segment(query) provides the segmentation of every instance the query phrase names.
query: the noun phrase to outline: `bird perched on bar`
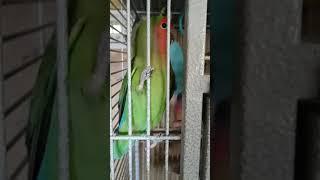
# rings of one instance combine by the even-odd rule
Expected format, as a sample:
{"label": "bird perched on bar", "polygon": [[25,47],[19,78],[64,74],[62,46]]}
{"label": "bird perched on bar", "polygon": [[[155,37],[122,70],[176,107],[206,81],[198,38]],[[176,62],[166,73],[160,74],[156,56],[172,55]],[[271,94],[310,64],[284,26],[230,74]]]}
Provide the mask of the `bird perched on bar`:
{"label": "bird perched on bar", "polygon": [[[151,129],[156,127],[162,119],[166,105],[166,81],[167,77],[166,73],[167,63],[167,29],[168,27],[172,28],[172,25],[167,25],[167,19],[165,15],[165,7],[159,16],[151,16],[150,21],[150,60],[151,66],[147,67],[147,23],[146,18],[142,18],[136,25],[133,31],[132,40],[134,45],[132,48],[134,52],[134,57],[132,57],[131,87],[132,109],[132,134],[145,134],[147,129],[147,86],[145,82],[149,77],[151,82],[150,93],[151,106],[150,109],[150,125]],[[125,76],[120,92],[119,103],[119,108],[120,120],[116,133],[120,135],[128,135],[128,86],[127,81],[128,72]],[[113,149],[114,159],[121,159],[128,151],[128,140],[118,140],[114,142]],[[171,79],[174,79],[171,67],[169,63]],[[174,84],[174,80],[172,80],[169,89],[173,88]]]}
{"label": "bird perched on bar", "polygon": [[[174,94],[172,98],[173,112],[173,128],[176,128],[181,130],[181,126],[183,121],[182,106],[182,98],[184,87],[184,77],[185,69],[184,62],[185,62],[182,48],[179,44],[183,44],[183,34],[182,21],[183,15],[179,16],[179,27],[178,31],[175,35],[173,40],[170,46],[170,62],[174,73],[175,79],[175,87]],[[171,150],[169,155],[169,159],[172,165],[172,171],[176,173],[176,174],[180,174],[180,162],[181,142],[179,141],[178,141],[171,142],[170,146]]]}
{"label": "bird perched on bar", "polygon": [[[171,41],[170,48],[170,62],[174,73],[175,79],[175,85],[174,94],[172,98],[172,102],[174,107],[174,114],[173,127],[175,128],[179,128],[181,127],[182,109],[182,94],[184,87],[184,58],[183,51],[177,39],[178,34],[177,34],[172,42]],[[181,29],[180,27],[179,31],[181,35],[182,35],[180,31]]]}
{"label": "bird perched on bar", "polygon": [[[68,8],[68,62],[67,76],[65,81],[67,88],[67,99],[69,131],[69,180],[104,179],[109,176],[109,158],[108,154],[109,138],[108,138],[109,127],[106,122],[106,118],[109,110],[108,87],[105,78],[108,67],[107,59],[108,35],[105,24],[107,19],[108,14],[106,13],[107,1],[103,0],[87,1],[89,0],[69,0],[67,4]],[[33,90],[30,109],[27,131],[26,144],[28,149],[29,165],[29,180],[55,180],[60,179],[58,158],[59,150],[58,140],[59,132],[57,90],[57,72],[58,68],[56,52],[57,48],[56,44],[57,36],[55,32],[45,52]]]}

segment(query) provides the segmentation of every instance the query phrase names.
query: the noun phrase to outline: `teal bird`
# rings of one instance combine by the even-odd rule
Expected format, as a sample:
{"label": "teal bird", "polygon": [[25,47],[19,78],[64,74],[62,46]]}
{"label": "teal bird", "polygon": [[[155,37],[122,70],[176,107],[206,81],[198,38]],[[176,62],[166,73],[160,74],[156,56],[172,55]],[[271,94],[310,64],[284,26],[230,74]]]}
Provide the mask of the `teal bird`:
{"label": "teal bird", "polygon": [[184,86],[184,60],[183,51],[180,45],[177,41],[174,40],[171,44],[170,47],[170,61],[175,77],[175,86],[174,95],[177,96],[183,92]]}
{"label": "teal bird", "polygon": [[[182,113],[182,95],[184,88],[184,57],[182,48],[179,43],[175,40],[173,40],[170,46],[170,62],[174,73],[175,81],[175,86],[173,98],[172,98],[174,110],[174,114],[173,127],[177,128],[181,127]],[[179,28],[180,26],[178,33],[179,31],[182,36],[181,32],[182,25],[181,23],[182,21],[180,17],[179,22]],[[184,16],[179,16],[182,17]]]}

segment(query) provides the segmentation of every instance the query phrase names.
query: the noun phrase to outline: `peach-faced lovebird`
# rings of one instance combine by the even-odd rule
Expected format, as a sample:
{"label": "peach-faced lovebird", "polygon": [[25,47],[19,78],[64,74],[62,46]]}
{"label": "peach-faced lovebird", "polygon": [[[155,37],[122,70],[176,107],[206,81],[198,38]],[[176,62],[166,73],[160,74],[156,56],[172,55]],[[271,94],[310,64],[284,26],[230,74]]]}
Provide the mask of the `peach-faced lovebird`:
{"label": "peach-faced lovebird", "polygon": [[[132,126],[133,134],[141,134],[146,133],[147,125],[147,90],[146,79],[150,77],[151,86],[150,90],[151,104],[150,124],[151,128],[155,128],[161,121],[166,107],[166,80],[167,76],[166,74],[167,62],[166,58],[167,54],[167,28],[169,27],[167,24],[167,18],[162,14],[158,16],[151,16],[150,21],[150,42],[151,50],[150,55],[151,67],[146,67],[147,49],[147,23],[145,18],[142,18],[136,25],[136,30],[133,36],[134,51],[133,53],[131,79],[132,84],[131,88],[132,108]],[[126,75],[121,88],[119,101],[120,119],[116,134],[124,135],[128,135],[128,107],[127,84],[127,73]],[[114,159],[119,159],[128,152],[128,140],[118,140],[113,142]]]}
{"label": "peach-faced lovebird", "polygon": [[[108,66],[107,62],[108,34],[106,29],[107,13],[107,1],[103,0],[96,0],[92,1],[84,0],[68,0],[68,27],[69,31],[68,46],[68,63],[67,76],[65,82],[67,86],[69,123],[69,180],[107,179],[109,176],[108,135],[109,128],[107,121],[109,101],[107,97],[108,85],[109,82],[106,83],[105,78]],[[26,142],[28,148],[29,168],[29,180],[59,180],[58,143],[59,130],[58,127],[58,107],[56,89],[57,85],[56,34],[55,32],[46,50],[40,67],[35,85],[33,89]]]}

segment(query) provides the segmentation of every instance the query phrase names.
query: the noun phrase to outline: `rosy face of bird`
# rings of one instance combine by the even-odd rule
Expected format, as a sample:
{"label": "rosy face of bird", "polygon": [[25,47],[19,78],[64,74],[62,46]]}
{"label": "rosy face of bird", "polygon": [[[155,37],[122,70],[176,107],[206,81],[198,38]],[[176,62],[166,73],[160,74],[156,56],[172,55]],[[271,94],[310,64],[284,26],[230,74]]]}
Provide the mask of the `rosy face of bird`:
{"label": "rosy face of bird", "polygon": [[[160,55],[164,57],[166,56],[167,46],[167,30],[168,26],[167,23],[167,19],[168,18],[164,17],[158,22],[160,23],[156,24],[155,30],[157,47],[158,47]],[[170,25],[171,29],[173,29],[173,25],[171,23]]]}

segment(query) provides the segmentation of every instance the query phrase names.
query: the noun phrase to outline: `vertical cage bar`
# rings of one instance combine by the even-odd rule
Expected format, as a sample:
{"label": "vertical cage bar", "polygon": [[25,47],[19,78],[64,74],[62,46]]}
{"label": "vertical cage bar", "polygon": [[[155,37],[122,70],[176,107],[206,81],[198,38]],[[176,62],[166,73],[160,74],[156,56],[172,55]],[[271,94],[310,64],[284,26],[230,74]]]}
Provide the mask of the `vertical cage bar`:
{"label": "vertical cage bar", "polygon": [[[147,0],[147,8],[146,6],[147,12],[147,65],[149,68],[150,64],[150,55],[151,51],[150,42],[150,35],[151,37],[150,30],[150,12],[151,0]],[[150,79],[149,77],[147,80],[147,135],[150,136],[150,131],[151,127],[150,122],[150,82],[151,84]],[[150,141],[148,138],[147,143],[147,180],[151,179],[150,178]]]}
{"label": "vertical cage bar", "polygon": [[58,105],[59,133],[58,137],[59,146],[58,150],[59,150],[58,154],[59,170],[59,180],[69,180],[69,145],[68,140],[69,142],[68,131],[68,105],[66,79],[67,71],[68,67],[68,56],[67,41],[68,35],[67,24],[68,26],[67,17],[67,4],[66,0],[57,0],[57,81],[58,79],[57,85]]}
{"label": "vertical cage bar", "polygon": [[146,165],[146,161],[145,146],[146,146],[145,141],[141,143],[141,152],[140,150],[141,158],[141,168],[140,172],[141,176],[141,180],[145,180],[146,179],[145,174],[146,174],[145,171]]}
{"label": "vertical cage bar", "polygon": [[[169,127],[170,109],[170,43],[171,19],[171,0],[167,0],[167,28],[168,26],[167,33],[167,70],[166,74],[167,78],[166,83],[167,81],[166,88],[166,126],[165,124],[166,130],[166,134],[168,137],[169,133]],[[165,143],[165,180],[168,180],[169,162],[168,163],[169,155],[169,140],[166,140]]]}
{"label": "vertical cage bar", "polygon": [[207,0],[187,0],[186,15],[186,39],[187,37],[186,46],[186,66],[185,81],[185,95],[183,99],[184,111],[184,122],[182,130],[182,146],[181,171],[181,179],[188,180],[194,180],[199,179],[200,157],[200,152],[202,117],[202,107],[203,93],[209,90],[209,86],[210,78],[207,76],[203,76],[203,69],[205,50],[205,45],[207,9]]}
{"label": "vertical cage bar", "polygon": [[[130,8],[131,10],[130,4],[131,6],[130,0],[128,0],[127,3],[127,58],[128,64],[127,62],[128,68],[128,91],[128,124],[128,135],[131,136],[132,134],[132,107],[131,88],[131,46],[131,18],[130,20],[131,12]],[[132,172],[132,141],[130,138],[129,143],[129,180],[131,180],[133,179]]]}
{"label": "vertical cage bar", "polygon": [[[115,180],[115,172],[116,170],[114,166],[114,157],[113,146],[114,140],[111,138],[110,139],[110,173],[110,178],[111,180]],[[109,108],[109,119],[110,137],[111,137],[114,135],[113,124],[112,110],[113,108],[111,104],[112,101],[112,97],[110,93],[109,98],[110,105]],[[111,66],[109,66],[109,71],[110,81],[111,79]],[[110,92],[111,90],[112,84],[110,82],[109,87]],[[111,31],[109,34],[109,41],[111,36]],[[109,11],[111,15],[111,8],[109,5],[110,8]],[[111,62],[110,55],[109,58],[109,62]],[[121,33],[122,31],[122,25],[121,27]],[[110,17],[111,16],[107,17],[110,18]],[[112,2],[111,0],[110,2]],[[111,25],[110,27],[112,27]],[[121,7],[122,9],[122,6]]]}
{"label": "vertical cage bar", "polygon": [[[121,62],[122,60],[121,64],[121,68],[124,69],[124,55],[125,54],[121,53]],[[122,12],[124,7],[121,5],[121,13]],[[124,71],[122,71],[122,79],[124,76]],[[121,48],[122,53],[124,50],[122,45]],[[121,31],[123,34],[123,30],[121,27]],[[122,1],[123,0],[119,0],[121,1],[121,4],[123,4]],[[124,39],[126,38],[124,37],[123,37]]]}
{"label": "vertical cage bar", "polygon": [[[6,156],[6,147],[5,128],[4,114],[3,97],[4,97],[3,90],[4,83],[3,82],[3,54],[2,33],[2,22],[0,19],[0,179],[7,180],[6,167],[6,161],[7,163]],[[0,0],[0,17],[2,17],[2,11],[3,13],[2,6],[2,0]]]}
{"label": "vertical cage bar", "polygon": [[140,171],[139,173],[140,169],[140,161],[139,146],[139,142],[137,139],[135,142],[135,178],[136,180],[140,180]]}
{"label": "vertical cage bar", "polygon": [[[122,6],[124,10],[128,10],[127,9],[123,2],[123,0],[117,0],[120,4],[121,8]],[[128,12],[129,11],[127,11],[127,12]]]}

